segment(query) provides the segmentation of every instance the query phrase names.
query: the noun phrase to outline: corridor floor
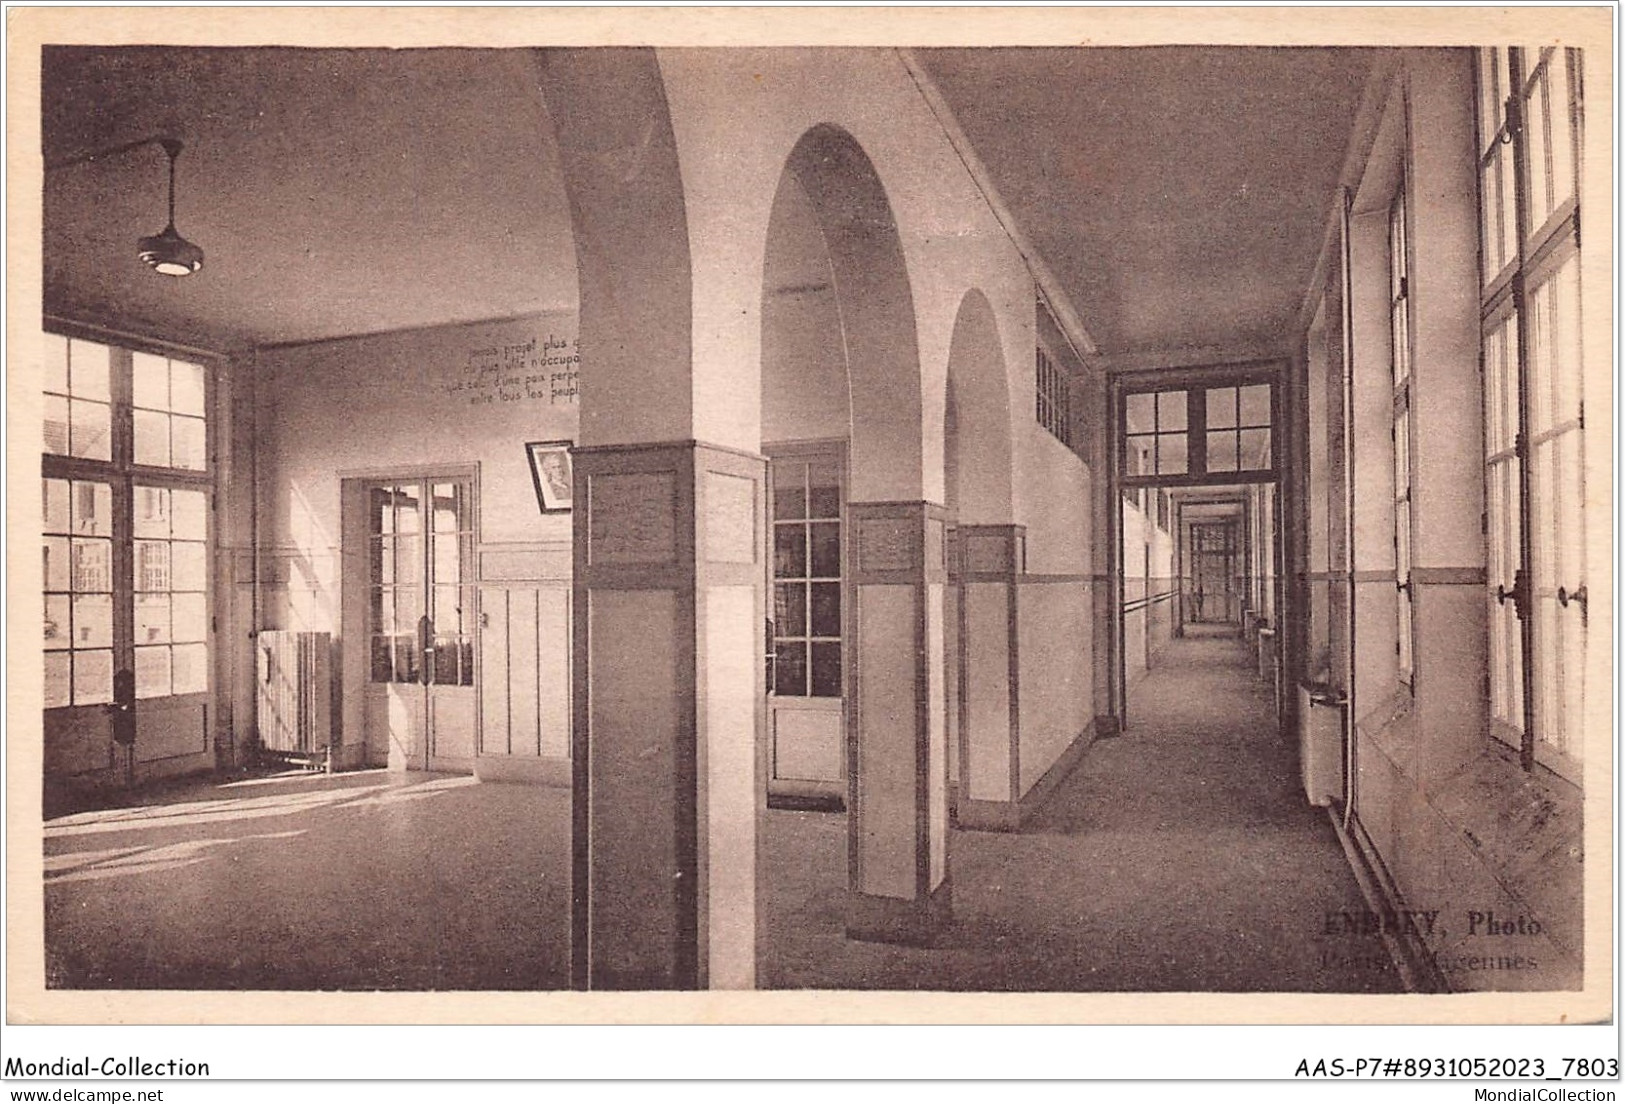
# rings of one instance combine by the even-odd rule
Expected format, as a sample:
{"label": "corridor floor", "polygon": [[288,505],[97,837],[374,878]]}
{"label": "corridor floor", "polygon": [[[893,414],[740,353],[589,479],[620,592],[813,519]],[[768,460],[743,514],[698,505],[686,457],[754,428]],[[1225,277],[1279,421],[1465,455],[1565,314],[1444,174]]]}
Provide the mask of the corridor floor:
{"label": "corridor floor", "polygon": [[1252,674],[1248,650],[1240,639],[1208,636],[1173,641],[1131,695],[1128,728],[1120,737],[1097,742],[1021,834],[955,831],[949,843],[955,920],[933,949],[917,949],[848,941],[841,936],[845,818],[811,813],[772,812],[765,842],[764,869],[779,873],[763,904],[763,987],[946,990],[1395,992],[1402,986],[1377,937],[1337,934],[1339,913],[1361,914],[1366,907],[1324,811],[1306,805],[1298,788],[1292,751],[1277,735],[1271,690]]}
{"label": "corridor floor", "polygon": [[[1328,934],[1327,914],[1364,909],[1325,814],[1303,803],[1264,688],[1246,668],[1245,647],[1234,638],[1175,641],[1132,695],[1129,730],[1094,746],[1021,834],[954,831],[950,843],[955,920],[934,948],[906,948],[844,939],[846,817],[774,810],[765,814],[759,852],[759,985],[765,988],[1117,991],[1394,991],[1399,983],[1376,938]],[[53,987],[158,989],[547,990],[569,985],[569,797],[566,790],[438,775],[362,771],[329,777],[297,774],[185,783],[116,808],[52,817],[44,824],[47,983]]]}

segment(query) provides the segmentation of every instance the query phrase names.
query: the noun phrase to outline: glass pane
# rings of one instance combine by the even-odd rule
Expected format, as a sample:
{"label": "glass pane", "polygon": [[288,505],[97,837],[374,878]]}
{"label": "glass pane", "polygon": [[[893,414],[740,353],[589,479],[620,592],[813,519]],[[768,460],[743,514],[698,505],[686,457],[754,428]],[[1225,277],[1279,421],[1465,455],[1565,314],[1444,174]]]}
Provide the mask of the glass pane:
{"label": "glass pane", "polygon": [[132,381],[132,401],[135,406],[151,410],[166,411],[170,409],[169,383],[170,379],[168,359],[141,352],[133,352]]}
{"label": "glass pane", "polygon": [[62,397],[46,395],[43,401],[43,451],[50,454],[67,455],[69,451],[68,432],[68,400]]}
{"label": "glass pane", "polygon": [[171,467],[186,470],[204,470],[207,464],[205,423],[203,419],[177,416],[171,419],[172,449]]}
{"label": "glass pane", "polygon": [[1566,262],[1549,285],[1553,299],[1555,322],[1552,371],[1555,377],[1556,421],[1571,421],[1579,416],[1582,397],[1582,333],[1579,279],[1579,256],[1573,256]]}
{"label": "glass pane", "polygon": [[171,409],[179,413],[201,416],[205,414],[206,391],[205,370],[202,365],[172,359],[170,363],[172,384],[171,395]]}
{"label": "glass pane", "polygon": [[135,409],[133,413],[134,437],[133,461],[138,464],[166,467],[170,465],[169,432],[169,418],[167,414]]}
{"label": "glass pane", "polygon": [[1209,432],[1207,436],[1207,471],[1237,471],[1237,447],[1236,434],[1232,432]]}
{"label": "glass pane", "polygon": [[810,524],[811,542],[811,576],[824,578],[839,578],[841,574],[840,522]]}
{"label": "glass pane", "polygon": [[841,645],[836,642],[813,642],[811,646],[811,695],[817,697],[838,697],[842,695]]}
{"label": "glass pane", "polygon": [[385,554],[392,548],[394,552],[393,565],[393,581],[401,584],[415,584],[422,580],[424,567],[422,561],[421,543],[417,540],[404,540],[398,539],[385,544]]}
{"label": "glass pane", "polygon": [[1552,424],[1551,411],[1553,386],[1549,362],[1551,349],[1550,316],[1551,297],[1548,283],[1532,291],[1529,300],[1529,339],[1527,364],[1530,428],[1531,434],[1539,434]]}
{"label": "glass pane", "polygon": [[1149,435],[1132,435],[1127,438],[1124,459],[1124,475],[1133,476],[1148,474],[1148,459],[1156,437]]}
{"label": "glass pane", "polygon": [[812,583],[811,588],[811,636],[837,637],[841,636],[841,583]]}
{"label": "glass pane", "polygon": [[1156,396],[1152,393],[1137,393],[1126,396],[1126,431],[1136,433],[1149,433],[1155,430]]}
{"label": "glass pane", "polygon": [[137,591],[152,592],[168,592],[172,587],[170,544],[164,541],[137,540],[134,546],[135,575],[134,586]]}
{"label": "glass pane", "polygon": [[1574,195],[1573,133],[1568,74],[1569,58],[1579,56],[1566,48],[1555,51],[1549,63],[1549,78],[1551,121],[1551,159],[1553,186],[1553,206],[1559,206]]}
{"label": "glass pane", "polygon": [[137,594],[134,601],[134,641],[137,645],[167,643],[172,639],[171,634],[170,597],[166,594]]}
{"label": "glass pane", "polygon": [[810,463],[808,472],[809,489],[808,516],[814,518],[840,518],[841,501],[838,466],[833,462]]}
{"label": "glass pane", "polygon": [[1270,387],[1267,383],[1242,387],[1239,392],[1240,414],[1240,424],[1246,426],[1271,426]]}
{"label": "glass pane", "polygon": [[781,641],[776,644],[775,678],[774,693],[780,696],[807,696],[807,643],[798,641],[789,642]]}
{"label": "glass pane", "polygon": [[805,516],[806,501],[805,482],[807,466],[803,463],[774,461],[772,476],[773,512],[774,519],[797,519]]}
{"label": "glass pane", "polygon": [[205,595],[182,593],[173,595],[173,640],[177,642],[202,642],[207,640],[207,604]]}
{"label": "glass pane", "polygon": [[1270,445],[1271,430],[1266,429],[1245,430],[1240,433],[1241,467],[1245,470],[1266,470],[1271,466]]}
{"label": "glass pane", "polygon": [[[1533,235],[1552,211],[1550,178],[1548,130],[1550,126],[1549,108],[1546,98],[1546,81],[1543,73],[1529,90],[1525,111],[1526,158],[1528,167],[1530,216],[1529,229]],[[1533,55],[1525,54],[1526,58],[1532,61]]]}
{"label": "glass pane", "polygon": [[171,556],[173,567],[172,589],[178,591],[202,591],[206,589],[207,581],[205,544],[196,542],[174,542],[171,546]]}
{"label": "glass pane", "polygon": [[71,541],[72,582],[70,588],[78,593],[111,591],[111,542],[103,539],[82,539],[76,538]]}
{"label": "glass pane", "polygon": [[1185,474],[1188,469],[1188,442],[1184,433],[1176,434],[1160,435],[1157,440],[1157,474]]}
{"label": "glass pane", "polygon": [[370,628],[375,633],[386,633],[396,631],[394,591],[383,588],[374,588],[371,595],[370,618]]}
{"label": "glass pane", "polygon": [[462,616],[462,587],[441,585],[433,588],[433,608],[431,616],[437,630],[444,633],[459,633],[464,627]]}
{"label": "glass pane", "polygon": [[437,636],[434,644],[433,655],[433,681],[440,685],[468,685],[471,681],[465,681],[460,666],[461,649],[457,636]]}
{"label": "glass pane", "polygon": [[107,594],[74,595],[72,609],[73,643],[77,648],[101,648],[112,647],[112,596]]}
{"label": "glass pane", "polygon": [[1157,429],[1162,430],[1182,430],[1187,428],[1187,396],[1184,390],[1158,393],[1157,398]]}
{"label": "glass pane", "polygon": [[419,647],[416,634],[396,634],[393,646],[395,665],[394,682],[419,682],[420,662]]}
{"label": "glass pane", "polygon": [[141,699],[168,696],[171,690],[170,650],[168,646],[136,647],[135,653],[136,698]]}
{"label": "glass pane", "polygon": [[460,528],[461,504],[460,486],[452,483],[436,483],[433,487],[433,531],[437,533],[454,533]]}
{"label": "glass pane", "polygon": [[135,536],[162,539],[170,536],[170,490],[163,488],[137,485],[134,489],[133,523]]}
{"label": "glass pane", "polygon": [[433,542],[433,581],[442,584],[450,583],[454,584],[462,581],[461,538],[456,532],[450,533],[438,533],[431,538]]}
{"label": "glass pane", "polygon": [[369,493],[369,533],[374,536],[392,534],[394,530],[394,513],[391,505],[392,497],[389,490],[382,488],[373,488]]}
{"label": "glass pane", "polygon": [[1237,388],[1214,388],[1206,390],[1206,416],[1208,429],[1233,427],[1237,425]]}
{"label": "glass pane", "polygon": [[43,542],[43,576],[45,589],[51,591],[68,591],[71,587],[69,540],[61,537],[44,537]]}
{"label": "glass pane", "polygon": [[392,652],[392,637],[374,635],[371,644],[371,682],[393,682],[394,660]]}
{"label": "glass pane", "polygon": [[71,656],[64,651],[45,655],[43,676],[44,708],[56,708],[69,705],[71,701],[70,683],[71,675]]}
{"label": "glass pane", "polygon": [[89,536],[112,536],[111,486],[107,484],[83,481],[73,483],[71,518],[74,535]]}
{"label": "glass pane", "polygon": [[62,649],[70,646],[70,599],[66,594],[45,595],[44,608],[43,640],[45,649]]}
{"label": "glass pane", "polygon": [[806,594],[805,583],[775,583],[775,636],[780,637],[798,637],[806,635]]}
{"label": "glass pane", "polygon": [[43,531],[49,533],[67,533],[70,529],[69,484],[66,480],[56,479],[44,479],[42,490],[43,515],[42,520]]}
{"label": "glass pane", "polygon": [[73,704],[94,704],[110,702],[112,698],[112,651],[79,651],[73,654]]}
{"label": "glass pane", "polygon": [[68,340],[60,335],[45,333],[43,337],[42,362],[42,382],[43,390],[64,395],[68,393]]}
{"label": "glass pane", "polygon": [[402,534],[420,533],[420,489],[415,483],[394,487],[392,496],[395,508],[394,521],[395,532]]}
{"label": "glass pane", "polygon": [[394,588],[390,593],[394,604],[395,628],[402,633],[415,633],[423,613],[423,600],[421,588],[408,586]]}
{"label": "glass pane", "polygon": [[171,502],[173,535],[178,539],[203,541],[207,535],[208,500],[206,492],[177,489],[171,492]]}
{"label": "glass pane", "polygon": [[177,695],[206,692],[208,688],[208,650],[205,644],[175,645],[172,650],[172,665],[173,693]]}
{"label": "glass pane", "polygon": [[69,409],[71,455],[84,458],[106,460],[111,459],[110,444],[110,407],[105,403],[70,400]]}
{"label": "glass pane", "polygon": [[74,397],[110,401],[109,382],[110,347],[73,338],[70,342],[69,354],[70,362],[70,392]]}
{"label": "glass pane", "polygon": [[805,527],[799,524],[782,524],[775,527],[775,576],[781,578],[804,578],[807,573],[807,543]]}
{"label": "glass pane", "polygon": [[1513,261],[1516,255],[1517,224],[1516,219],[1516,190],[1514,182],[1517,164],[1509,146],[1501,146],[1498,158],[1500,180],[1499,189],[1501,208],[1500,218],[1501,230],[1500,256],[1503,264]]}

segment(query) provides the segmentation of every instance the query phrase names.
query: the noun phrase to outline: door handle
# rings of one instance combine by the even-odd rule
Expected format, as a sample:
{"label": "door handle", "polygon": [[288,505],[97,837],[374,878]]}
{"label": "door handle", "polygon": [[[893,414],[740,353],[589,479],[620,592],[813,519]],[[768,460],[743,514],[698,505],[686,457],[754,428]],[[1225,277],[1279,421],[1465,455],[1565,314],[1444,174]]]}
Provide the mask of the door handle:
{"label": "door handle", "polygon": [[1563,587],[1558,587],[1557,598],[1561,607],[1566,608],[1572,603],[1578,603],[1583,618],[1587,618],[1588,612],[1587,588],[1583,585],[1572,592]]}

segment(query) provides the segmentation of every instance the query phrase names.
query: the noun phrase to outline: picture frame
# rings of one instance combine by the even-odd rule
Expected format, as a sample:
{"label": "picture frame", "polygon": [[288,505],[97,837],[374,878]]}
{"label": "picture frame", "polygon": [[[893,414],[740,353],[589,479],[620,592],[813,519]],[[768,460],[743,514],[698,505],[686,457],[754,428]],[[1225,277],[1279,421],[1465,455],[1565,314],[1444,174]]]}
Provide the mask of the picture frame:
{"label": "picture frame", "polygon": [[569,513],[573,508],[573,466],[571,458],[572,441],[567,440],[527,442],[526,452],[540,511],[544,514]]}

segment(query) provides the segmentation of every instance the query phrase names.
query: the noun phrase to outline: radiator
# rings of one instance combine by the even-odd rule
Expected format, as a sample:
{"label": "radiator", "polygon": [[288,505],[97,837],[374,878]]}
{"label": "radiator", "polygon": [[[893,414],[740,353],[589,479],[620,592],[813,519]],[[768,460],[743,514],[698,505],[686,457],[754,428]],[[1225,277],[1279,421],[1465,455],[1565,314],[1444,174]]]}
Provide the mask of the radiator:
{"label": "radiator", "polygon": [[1312,805],[1325,806],[1344,797],[1344,725],[1345,703],[1324,687],[1300,684],[1298,691],[1301,776],[1307,798]]}
{"label": "radiator", "polygon": [[331,735],[331,681],[330,668],[331,634],[323,632],[261,631],[256,636],[257,670],[257,723],[261,750],[275,754],[302,757],[324,757],[329,750]]}

